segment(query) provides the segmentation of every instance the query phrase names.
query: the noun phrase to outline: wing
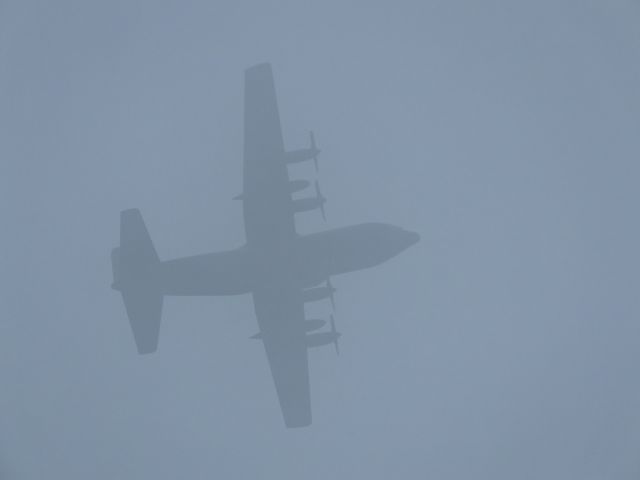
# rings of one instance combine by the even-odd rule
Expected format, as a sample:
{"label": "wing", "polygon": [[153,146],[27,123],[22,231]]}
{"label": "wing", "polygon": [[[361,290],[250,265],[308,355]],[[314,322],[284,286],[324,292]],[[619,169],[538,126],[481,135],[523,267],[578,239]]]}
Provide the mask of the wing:
{"label": "wing", "polygon": [[255,310],[286,427],[308,426],[311,422],[310,393],[307,348],[304,327],[304,306],[300,290],[295,281],[295,267],[292,253],[295,237],[294,215],[273,76],[269,63],[250,67],[245,73],[244,150],[244,172],[243,201],[246,238],[250,251],[254,252],[256,265],[253,299]]}
{"label": "wing", "polygon": [[244,174],[243,197],[245,230],[247,243],[267,246],[289,241],[295,234],[294,215],[289,187],[289,181],[279,115],[272,71],[269,64],[261,64],[245,70],[244,144]]}
{"label": "wing", "polygon": [[304,307],[298,290],[294,287],[287,287],[273,283],[257,289],[253,294],[254,306],[267,356],[285,423],[288,428],[309,426],[311,421],[310,389],[308,367],[308,358],[304,327]]}

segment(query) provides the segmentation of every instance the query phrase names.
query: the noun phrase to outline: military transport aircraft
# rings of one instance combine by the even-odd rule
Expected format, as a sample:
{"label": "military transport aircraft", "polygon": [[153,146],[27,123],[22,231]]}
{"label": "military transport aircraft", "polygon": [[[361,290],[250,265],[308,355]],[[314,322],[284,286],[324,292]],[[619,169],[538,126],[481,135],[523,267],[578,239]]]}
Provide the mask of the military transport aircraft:
{"label": "military transport aircraft", "polygon": [[269,64],[260,64],[245,70],[244,141],[244,172],[243,191],[237,198],[243,202],[246,244],[233,250],[160,261],[138,209],[122,210],[120,218],[120,246],[112,250],[113,288],[121,292],[139,354],[153,353],[157,349],[163,299],[164,295],[185,296],[211,296],[251,294],[260,332],[252,337],[263,341],[286,427],[302,427],[312,424],[307,348],[334,344],[337,352],[339,334],[331,316],[330,331],[316,332],[327,323],[320,319],[305,319],[305,303],[333,298],[334,289],[330,282],[332,276],[375,266],[402,252],[419,240],[419,234],[383,223],[366,223],[305,235],[296,233],[294,218],[295,213],[318,209],[324,213],[325,200],[315,182],[315,196],[294,200],[291,194],[309,187],[309,181],[289,179],[287,164],[314,159],[317,168],[318,151],[312,134],[310,148],[285,152],[272,71]]}

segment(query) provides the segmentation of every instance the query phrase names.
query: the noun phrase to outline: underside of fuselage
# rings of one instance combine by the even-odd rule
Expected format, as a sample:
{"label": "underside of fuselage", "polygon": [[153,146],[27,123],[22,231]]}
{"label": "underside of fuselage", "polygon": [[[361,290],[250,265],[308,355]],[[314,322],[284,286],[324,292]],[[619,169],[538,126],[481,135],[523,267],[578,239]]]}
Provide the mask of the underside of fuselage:
{"label": "underside of fuselage", "polygon": [[372,267],[386,261],[417,241],[417,235],[390,225],[371,223],[341,228],[297,237],[292,248],[273,252],[252,248],[248,245],[234,250],[193,256],[161,262],[158,274],[163,295],[188,296],[218,296],[250,293],[264,283],[271,282],[280,275],[292,275],[294,283],[301,288],[308,288],[320,284],[332,276]]}

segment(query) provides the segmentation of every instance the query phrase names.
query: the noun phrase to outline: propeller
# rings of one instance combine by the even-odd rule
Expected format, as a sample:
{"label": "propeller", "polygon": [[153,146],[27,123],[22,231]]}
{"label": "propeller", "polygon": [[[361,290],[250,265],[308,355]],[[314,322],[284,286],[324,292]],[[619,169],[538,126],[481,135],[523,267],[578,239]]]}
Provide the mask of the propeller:
{"label": "propeller", "polygon": [[326,221],[326,215],[324,205],[325,201],[326,203],[326,199],[322,194],[320,190],[319,183],[316,179],[315,184],[316,196],[320,202],[319,208],[320,208],[322,216],[324,221]]}
{"label": "propeller", "polygon": [[326,288],[330,291],[329,296],[333,311],[335,311],[335,304],[334,293],[336,290],[333,286],[329,278],[326,282]]}
{"label": "propeller", "polygon": [[319,169],[318,164],[318,158],[317,158],[320,151],[316,146],[315,137],[313,131],[310,131],[310,148],[314,153],[313,159],[316,173],[317,173]]}
{"label": "propeller", "polygon": [[334,341],[333,341],[336,351],[337,355],[339,355],[339,349],[338,338],[340,337],[340,333],[337,332],[335,327],[335,323],[333,314],[331,314],[330,317],[331,329],[331,333],[332,333],[334,337]]}

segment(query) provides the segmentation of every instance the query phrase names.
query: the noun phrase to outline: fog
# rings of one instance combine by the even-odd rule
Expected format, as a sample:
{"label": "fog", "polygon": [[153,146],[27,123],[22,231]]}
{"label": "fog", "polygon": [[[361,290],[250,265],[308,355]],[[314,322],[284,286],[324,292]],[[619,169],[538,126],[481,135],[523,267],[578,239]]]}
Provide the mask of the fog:
{"label": "fog", "polygon": [[[389,2],[160,1],[6,0],[0,2],[0,213],[2,224],[0,286],[0,472],[1,479],[172,479],[176,478],[359,479],[418,478],[451,479],[639,479],[640,403],[639,201],[640,115],[640,4],[631,0],[507,2],[441,1]],[[342,334],[339,357],[331,347],[309,351],[313,425],[297,430],[285,429],[263,347],[248,337],[258,330],[250,296],[165,299],[158,353],[138,356],[120,295],[111,289],[110,249],[119,243],[119,211],[139,208],[161,259],[234,248],[244,242],[242,204],[231,199],[242,191],[243,71],[262,61],[272,63],[286,147],[305,148],[312,129],[322,152],[317,176],[311,163],[291,166],[292,178],[318,179],[327,198],[327,223],[317,211],[296,216],[299,233],[365,222],[389,222],[420,233],[421,241],[403,254],[374,269],[336,277],[336,321]],[[331,307],[322,303],[310,308],[310,317],[327,318]]]}

